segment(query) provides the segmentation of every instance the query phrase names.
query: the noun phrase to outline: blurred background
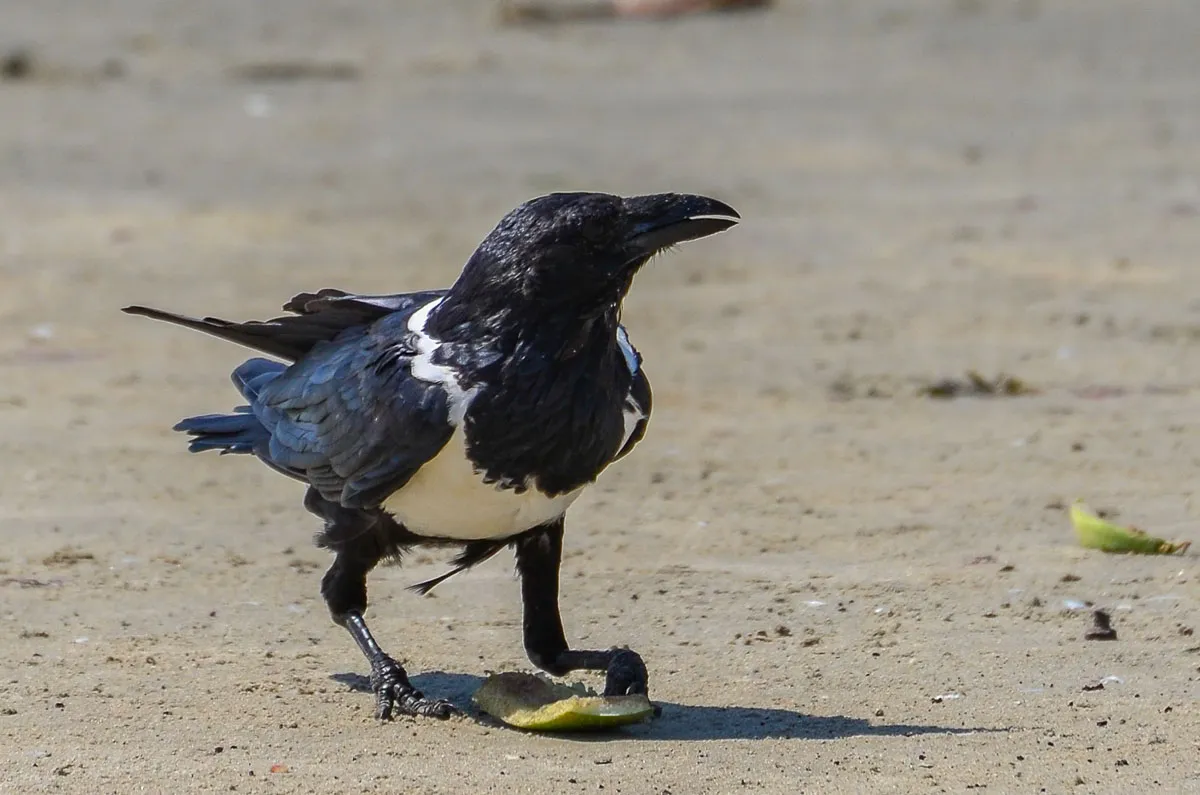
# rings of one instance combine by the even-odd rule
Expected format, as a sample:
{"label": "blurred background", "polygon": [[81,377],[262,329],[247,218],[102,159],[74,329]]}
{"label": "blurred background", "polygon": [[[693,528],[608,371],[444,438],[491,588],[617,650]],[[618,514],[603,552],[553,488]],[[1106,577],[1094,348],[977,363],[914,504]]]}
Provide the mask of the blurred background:
{"label": "blurred background", "polygon": [[[8,544],[0,553],[0,614],[19,635],[0,652],[19,673],[5,689],[13,762],[31,782],[52,769],[28,754],[43,749],[77,765],[71,787],[132,780],[170,757],[168,777],[235,775],[209,749],[231,733],[261,738],[236,775],[281,755],[336,790],[340,750],[317,726],[366,720],[367,697],[342,693],[326,676],[362,661],[324,614],[316,588],[324,559],[296,487],[247,460],[189,457],[170,427],[180,416],[232,408],[237,399],[225,376],[246,354],[228,345],[118,313],[129,302],[236,319],[271,317],[292,293],[326,287],[382,293],[448,285],[499,216],[528,197],[556,190],[705,192],[741,210],[741,227],[658,260],[640,274],[623,315],[655,386],[656,417],[647,440],[573,509],[563,607],[573,639],[634,645],[648,657],[657,694],[670,702],[763,707],[771,713],[681,713],[642,739],[703,740],[711,763],[691,781],[728,793],[732,771],[784,792],[793,775],[838,773],[849,792],[882,768],[902,790],[925,775],[903,733],[918,732],[944,783],[1012,783],[1013,759],[1029,759],[1022,783],[1060,788],[1109,780],[1120,758],[1180,785],[1200,772],[1145,739],[1194,731],[1196,717],[1162,712],[1194,684],[1195,559],[1112,558],[1075,549],[1062,509],[1077,496],[1172,537],[1193,533],[1200,348],[1200,7],[1192,0],[786,0],[740,12],[624,0],[618,6],[433,0],[45,0],[0,4],[0,511]],[[420,556],[373,579],[379,635],[397,640],[413,668],[467,672],[524,665],[509,561],[494,561],[420,601],[402,587],[441,570],[440,561]],[[589,777],[637,775],[666,787],[689,766],[647,741]],[[1143,643],[1113,663],[1111,644],[1080,644],[1084,602],[1122,606],[1121,631]],[[1110,673],[1148,685],[1113,687],[1087,715],[1072,706],[1080,684]],[[238,692],[225,703],[168,681],[200,667],[209,692]],[[291,734],[274,718],[280,697],[310,718]],[[1066,738],[1039,756],[1024,733],[1048,726]],[[949,727],[1017,728],[984,743],[947,733]],[[160,710],[162,698],[213,712],[185,723]],[[438,790],[438,766],[410,760],[407,774]],[[766,757],[724,740],[783,738]],[[97,727],[117,727],[138,746],[115,752]],[[463,780],[498,787],[495,770],[463,769]],[[1121,715],[1129,727],[1098,741],[1098,722]],[[814,738],[839,750],[813,758]],[[971,385],[973,370],[1002,394]],[[460,726],[458,741],[488,743]]]}

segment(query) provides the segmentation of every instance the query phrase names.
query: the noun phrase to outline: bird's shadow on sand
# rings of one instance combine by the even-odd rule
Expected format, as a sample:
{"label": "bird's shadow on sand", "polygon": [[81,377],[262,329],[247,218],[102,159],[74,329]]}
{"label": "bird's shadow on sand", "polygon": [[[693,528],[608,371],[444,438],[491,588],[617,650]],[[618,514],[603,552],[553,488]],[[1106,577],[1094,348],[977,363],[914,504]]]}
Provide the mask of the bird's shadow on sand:
{"label": "bird's shadow on sand", "polygon": [[[784,739],[829,740],[863,736],[906,737],[935,734],[952,735],[1007,732],[1008,728],[967,728],[935,725],[874,723],[866,719],[844,716],[817,716],[786,709],[762,707],[723,707],[677,704],[655,700],[655,704],[662,707],[661,715],[648,722],[608,732],[568,734],[556,736],[581,741],[600,741],[608,739],[679,740]],[[412,676],[412,684],[427,694],[448,699],[474,720],[492,726],[503,725],[480,711],[470,698],[485,680],[478,676],[441,672],[431,672]],[[332,679],[356,691],[371,693],[369,679],[357,673],[333,674]]]}

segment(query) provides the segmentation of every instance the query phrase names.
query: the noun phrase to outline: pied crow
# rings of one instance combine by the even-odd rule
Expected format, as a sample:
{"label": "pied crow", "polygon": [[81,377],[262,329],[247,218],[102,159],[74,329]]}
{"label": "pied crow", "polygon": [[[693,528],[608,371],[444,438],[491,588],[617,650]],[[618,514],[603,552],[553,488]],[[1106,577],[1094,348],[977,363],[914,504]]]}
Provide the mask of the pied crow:
{"label": "pied crow", "polygon": [[231,377],[247,403],[230,413],[190,417],[174,427],[191,435],[190,450],[252,454],[269,467],[307,485],[304,506],[325,522],[316,542],[335,554],[320,589],[334,621],[347,629],[369,662],[378,718],[402,714],[446,717],[456,710],[448,701],[427,696],[412,686],[403,667],[380,648],[365,622],[367,574],[382,560],[421,545],[458,545],[451,572],[413,587],[424,593],[446,578],[512,546],[521,583],[524,646],[533,665],[559,677],[577,669],[606,672],[605,694],[646,693],[649,679],[642,657],[630,649],[573,650],[566,641],[557,603],[565,512],[587,486],[642,439],[651,410],[651,391],[640,357],[619,321],[622,302],[638,269],[664,248],[727,230],[740,218],[728,204],[698,195],[668,194],[626,197],[597,193],[556,193],[529,200],[506,215],[480,244],[451,288],[382,296],[358,295],[331,289],[297,295],[283,307],[288,315],[265,321],[236,322],[183,316],[137,305],[123,311],[202,331],[274,357],[249,359]]}

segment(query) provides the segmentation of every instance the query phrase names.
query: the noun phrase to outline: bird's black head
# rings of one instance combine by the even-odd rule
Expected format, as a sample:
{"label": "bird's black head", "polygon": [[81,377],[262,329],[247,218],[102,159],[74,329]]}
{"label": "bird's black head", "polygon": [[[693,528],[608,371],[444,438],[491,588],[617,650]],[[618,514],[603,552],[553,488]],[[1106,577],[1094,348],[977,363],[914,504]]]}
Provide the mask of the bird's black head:
{"label": "bird's black head", "polygon": [[654,255],[677,244],[718,233],[735,225],[740,217],[733,208],[717,200],[697,195],[667,194],[627,197],[596,193],[554,193],[527,201],[506,215],[478,247],[439,311],[445,328],[474,318],[477,322],[510,323],[517,317],[535,318],[553,315],[582,321],[607,312],[615,314],[637,270]]}

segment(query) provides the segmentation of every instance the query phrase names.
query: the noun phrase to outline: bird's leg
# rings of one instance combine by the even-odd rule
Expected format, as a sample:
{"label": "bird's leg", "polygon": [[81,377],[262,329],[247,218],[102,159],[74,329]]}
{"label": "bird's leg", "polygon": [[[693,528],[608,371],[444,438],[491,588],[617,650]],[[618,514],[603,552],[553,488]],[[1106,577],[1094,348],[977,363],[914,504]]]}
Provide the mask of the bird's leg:
{"label": "bird's leg", "polygon": [[569,648],[565,638],[558,603],[559,573],[562,553],[563,521],[559,521],[523,536],[515,542],[517,568],[521,577],[523,605],[523,633],[526,652],[535,666],[558,677],[575,670],[595,670],[607,673],[604,695],[646,694],[648,689],[648,672],[640,655],[626,648],[614,648],[606,650],[577,650]]}
{"label": "bird's leg", "polygon": [[376,695],[376,718],[389,721],[395,713],[447,719],[456,709],[449,701],[429,699],[412,685],[403,667],[381,649],[369,629],[363,616],[367,605],[366,577],[383,556],[384,544],[380,543],[376,517],[329,503],[311,491],[305,506],[326,519],[326,530],[317,538],[320,545],[336,550],[335,560],[322,579],[321,591],[334,622],[347,629],[371,666],[370,684]]}
{"label": "bird's leg", "polygon": [[344,625],[369,661],[371,666],[370,684],[377,697],[376,716],[379,720],[390,720],[395,713],[446,719],[457,710],[449,701],[429,699],[411,684],[403,667],[381,650],[359,612],[351,612],[344,617]]}

